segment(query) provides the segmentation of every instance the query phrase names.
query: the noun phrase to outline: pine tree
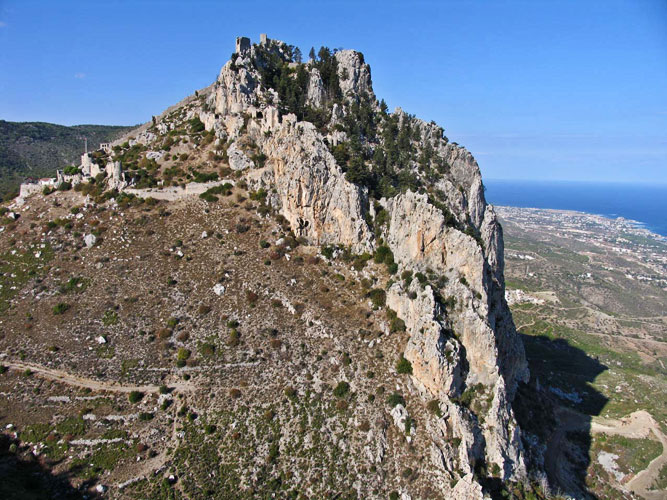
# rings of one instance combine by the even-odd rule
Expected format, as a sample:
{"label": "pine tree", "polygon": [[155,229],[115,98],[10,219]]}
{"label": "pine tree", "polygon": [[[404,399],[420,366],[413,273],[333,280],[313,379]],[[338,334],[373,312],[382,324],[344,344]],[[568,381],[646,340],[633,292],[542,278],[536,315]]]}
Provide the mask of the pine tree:
{"label": "pine tree", "polygon": [[302,61],[302,53],[299,47],[295,47],[293,55],[294,55],[294,61],[298,63],[301,63]]}
{"label": "pine tree", "polygon": [[383,114],[386,114],[388,109],[388,107],[383,98],[380,103],[380,109]]}
{"label": "pine tree", "polygon": [[309,56],[310,60],[315,61],[316,59],[316,55],[314,47],[311,47],[309,54]]}

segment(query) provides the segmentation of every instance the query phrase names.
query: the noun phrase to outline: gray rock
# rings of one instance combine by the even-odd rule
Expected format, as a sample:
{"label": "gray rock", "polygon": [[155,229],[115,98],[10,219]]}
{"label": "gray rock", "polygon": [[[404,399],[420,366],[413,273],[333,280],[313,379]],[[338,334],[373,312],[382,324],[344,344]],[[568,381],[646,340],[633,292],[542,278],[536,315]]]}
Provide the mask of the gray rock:
{"label": "gray rock", "polygon": [[94,246],[97,240],[97,237],[93,234],[89,234],[84,236],[84,240],[86,247],[90,248]]}
{"label": "gray rock", "polygon": [[238,147],[236,143],[234,143],[228,148],[227,152],[229,159],[229,165],[232,170],[239,171],[254,167],[254,162],[242,151]]}

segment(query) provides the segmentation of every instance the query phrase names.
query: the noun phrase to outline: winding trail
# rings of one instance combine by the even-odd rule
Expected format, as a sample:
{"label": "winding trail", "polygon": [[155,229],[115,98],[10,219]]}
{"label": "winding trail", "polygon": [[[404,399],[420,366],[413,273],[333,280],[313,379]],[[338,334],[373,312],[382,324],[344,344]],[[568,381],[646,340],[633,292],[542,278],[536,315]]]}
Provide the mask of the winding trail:
{"label": "winding trail", "polygon": [[568,408],[562,407],[557,412],[559,426],[549,439],[545,456],[545,468],[551,480],[555,479],[557,483],[571,491],[578,491],[578,486],[569,478],[570,474],[562,466],[568,462],[565,457],[567,442],[566,436],[567,432],[580,431],[598,434],[617,435],[635,439],[649,439],[651,432],[662,445],[662,453],[648,464],[645,469],[639,472],[628,482],[619,486],[624,489],[640,496],[646,500],[667,500],[667,492],[649,489],[654,483],[663,467],[667,462],[667,437],[661,430],[660,426],[649,413],[643,410],[636,411],[621,419],[610,419],[596,418],[591,421],[589,417]]}
{"label": "winding trail", "polygon": [[667,437],[661,430],[659,425],[647,411],[639,410],[620,420],[598,419],[592,423],[591,429],[592,433],[602,433],[610,435],[618,435],[633,438],[649,438],[651,431],[663,446],[662,454],[652,460],[646,468],[635,475],[624,487],[648,500],[667,500],[667,492],[649,489],[657,478],[662,468],[667,462]]}
{"label": "winding trail", "polygon": [[[92,390],[122,393],[129,393],[135,391],[147,393],[158,393],[160,388],[158,385],[127,385],[114,382],[102,381],[68,373],[64,371],[45,367],[37,364],[6,360],[2,360],[2,364],[10,369],[21,371],[29,370],[36,375],[46,379],[77,387],[87,388]],[[176,391],[185,392],[190,392],[195,389],[194,385],[185,381],[176,381],[165,385]]]}

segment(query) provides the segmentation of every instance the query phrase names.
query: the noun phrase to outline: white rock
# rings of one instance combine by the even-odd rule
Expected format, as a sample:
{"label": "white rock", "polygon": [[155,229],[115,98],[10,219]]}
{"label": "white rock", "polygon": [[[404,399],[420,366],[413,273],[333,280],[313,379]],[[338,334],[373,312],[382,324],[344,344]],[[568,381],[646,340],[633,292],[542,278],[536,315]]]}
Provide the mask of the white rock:
{"label": "white rock", "polygon": [[238,171],[243,170],[254,167],[254,162],[242,151],[237,147],[236,143],[234,143],[228,148],[227,152],[229,160],[229,165],[232,170]]}
{"label": "white rock", "polygon": [[86,245],[86,247],[90,248],[96,244],[97,238],[94,234],[89,234],[84,236],[84,241]]}
{"label": "white rock", "polygon": [[222,284],[218,283],[213,287],[213,292],[217,294],[218,296],[222,296],[223,295],[225,291],[225,287]]}

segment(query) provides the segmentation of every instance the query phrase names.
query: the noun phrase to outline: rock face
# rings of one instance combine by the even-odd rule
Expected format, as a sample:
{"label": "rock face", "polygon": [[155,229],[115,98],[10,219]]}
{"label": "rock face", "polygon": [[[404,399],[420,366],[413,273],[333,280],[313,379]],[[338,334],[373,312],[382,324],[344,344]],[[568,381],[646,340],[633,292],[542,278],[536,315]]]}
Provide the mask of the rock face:
{"label": "rock face", "polygon": [[271,170],[270,182],[277,188],[279,200],[283,215],[289,220],[297,235],[305,237],[316,245],[335,244],[349,245],[357,252],[370,250],[373,245],[368,227],[364,219],[364,207],[367,203],[366,196],[362,189],[346,181],[344,175],[313,125],[306,122],[294,123],[287,122],[277,129],[265,146],[271,153],[271,160],[267,168]]}
{"label": "rock face", "polygon": [[364,62],[362,54],[353,50],[339,50],[335,55],[338,66],[338,73],[341,90],[344,96],[354,98],[362,94],[366,93],[374,97],[372,85],[370,66]]}
{"label": "rock face", "polygon": [[[265,188],[268,202],[287,219],[295,235],[314,245],[341,245],[357,253],[374,251],[381,245],[389,246],[400,273],[408,271],[437,278],[438,286],[397,280],[387,289],[387,304],[405,323],[409,338],[403,355],[412,363],[412,381],[425,401],[438,400],[444,414],[428,427],[432,442],[431,455],[435,467],[452,474],[455,469],[465,474],[451,493],[454,498],[482,498],[482,489],[471,474],[480,462],[498,470],[502,479],[522,479],[526,473],[519,430],[510,406],[519,382],[527,380],[528,374],[524,353],[504,296],[503,234],[492,207],[487,205],[478,164],[467,150],[446,140],[441,127],[414,118],[399,109],[387,115],[373,93],[370,69],[359,52],[348,50],[333,52],[338,88],[330,86],[329,76],[311,60],[305,64],[306,76],[302,108],[287,113],[277,90],[266,86],[259,69],[268,63],[258,55],[269,53],[290,62],[288,45],[269,39],[259,46],[242,43],[203,98],[204,105],[197,112],[207,130],[213,130],[219,139],[231,143],[227,150],[230,166],[254,189]],[[411,185],[390,196],[372,198],[368,186],[350,176],[351,165],[333,156],[334,147],[351,140],[343,122],[365,102],[370,102],[366,111],[375,115],[375,125],[387,131],[393,122],[398,130],[411,130],[404,140],[425,159],[410,158],[404,162],[403,173],[421,179],[421,194]],[[241,136],[266,158],[256,165],[237,144]],[[387,145],[388,138],[378,133],[376,142],[368,145],[370,153]],[[304,119],[307,111],[321,118],[319,126]],[[387,223],[382,226],[372,226],[382,211]],[[450,438],[459,439],[460,446],[451,446]],[[332,89],[340,94],[332,104]]]}
{"label": "rock face", "polygon": [[229,147],[227,152],[229,159],[229,164],[231,169],[237,171],[245,170],[254,166],[254,164],[246,154],[237,147],[236,142]]}

